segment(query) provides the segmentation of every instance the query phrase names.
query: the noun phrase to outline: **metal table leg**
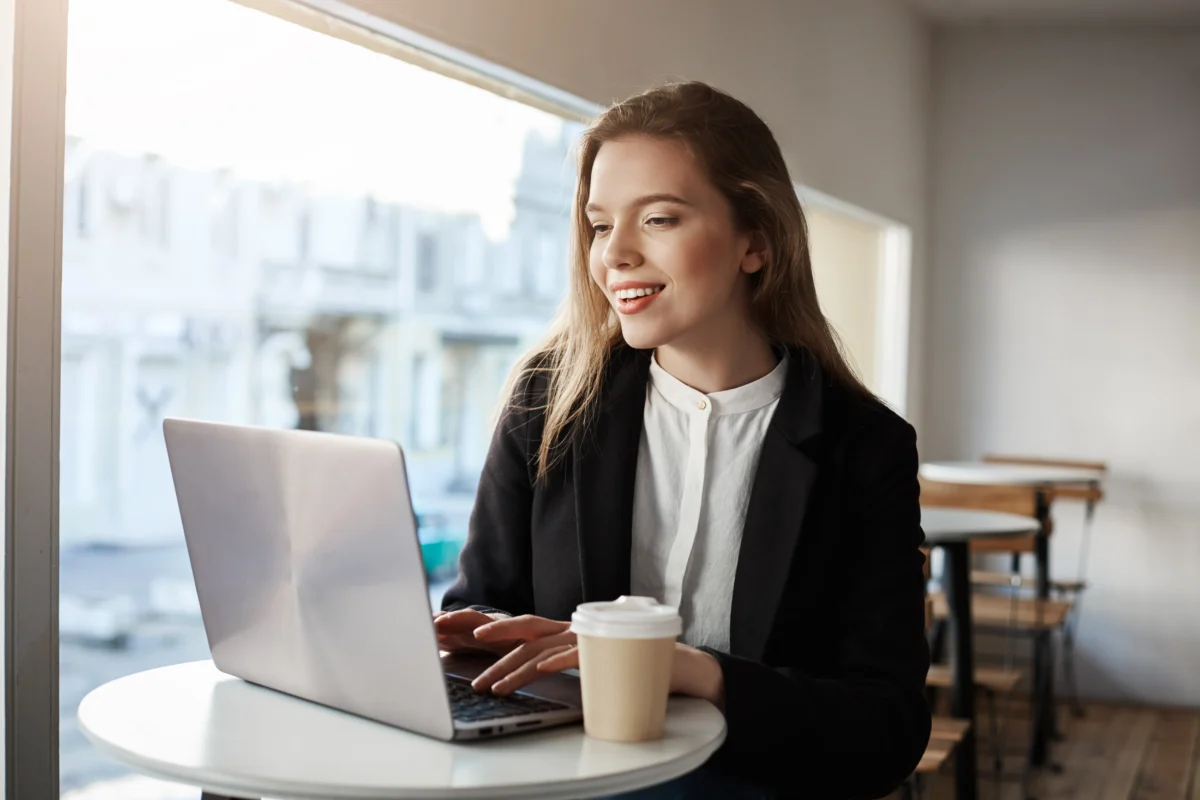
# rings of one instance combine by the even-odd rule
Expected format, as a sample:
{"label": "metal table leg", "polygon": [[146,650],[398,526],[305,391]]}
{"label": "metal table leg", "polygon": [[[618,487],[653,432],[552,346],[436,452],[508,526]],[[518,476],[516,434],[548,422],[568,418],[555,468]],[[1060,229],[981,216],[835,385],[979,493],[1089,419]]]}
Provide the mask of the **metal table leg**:
{"label": "metal table leg", "polygon": [[[1053,674],[1054,666],[1051,637],[1038,632],[1034,641],[1034,708],[1037,713],[1032,722],[1031,764],[1042,767],[1047,761],[1049,744],[1054,728],[1054,703]],[[1040,527],[1035,539],[1036,577],[1036,595],[1038,600],[1048,600],[1050,592],[1048,532],[1050,511],[1049,500],[1046,490],[1038,490],[1036,501],[1036,514]]]}
{"label": "metal table leg", "polygon": [[953,716],[969,720],[971,724],[958,747],[956,758],[956,795],[959,800],[974,800],[977,796],[977,748],[974,675],[974,654],[970,580],[969,547],[967,541],[942,544],[945,557],[946,584],[945,588],[954,645],[953,684],[950,710]]}

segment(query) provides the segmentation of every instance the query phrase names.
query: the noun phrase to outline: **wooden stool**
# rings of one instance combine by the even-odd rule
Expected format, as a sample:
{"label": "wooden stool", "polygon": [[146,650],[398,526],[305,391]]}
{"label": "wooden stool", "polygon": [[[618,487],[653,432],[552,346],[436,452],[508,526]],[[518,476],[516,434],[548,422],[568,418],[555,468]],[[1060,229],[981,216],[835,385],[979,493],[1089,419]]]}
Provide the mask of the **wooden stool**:
{"label": "wooden stool", "polygon": [[[1105,494],[1099,485],[1060,486],[1054,494],[1057,499],[1081,501],[1085,503],[1084,527],[1081,538],[1079,575],[1073,580],[1050,580],[1050,591],[1061,598],[1073,600],[1075,604],[1062,629],[1064,674],[1068,685],[1068,699],[1074,716],[1082,717],[1084,712],[1078,698],[1078,690],[1074,664],[1074,642],[1079,620],[1079,602],[1082,591],[1088,587],[1085,577],[1087,555],[1095,509]],[[1060,467],[1092,470],[1103,476],[1109,471],[1105,462],[1056,459],[990,454],[981,459],[986,463]],[[972,583],[996,585],[1003,576],[993,573],[972,574]],[[1027,588],[1026,583],[1018,576],[1009,576],[1006,584],[1018,590]]]}
{"label": "wooden stool", "polygon": [[[925,751],[915,771],[902,787],[902,797],[909,799],[916,797],[921,789],[921,782],[924,776],[940,772],[949,761],[970,727],[969,720],[935,716],[932,721],[931,734]],[[925,600],[926,624],[927,629],[932,623],[934,618],[934,609],[932,599],[927,596]]]}

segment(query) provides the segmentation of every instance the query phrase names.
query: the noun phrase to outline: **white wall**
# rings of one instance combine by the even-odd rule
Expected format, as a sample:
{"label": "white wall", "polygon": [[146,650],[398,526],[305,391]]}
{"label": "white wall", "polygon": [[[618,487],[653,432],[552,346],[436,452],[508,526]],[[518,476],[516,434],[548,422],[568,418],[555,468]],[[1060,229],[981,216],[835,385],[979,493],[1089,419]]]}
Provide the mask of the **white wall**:
{"label": "white wall", "polygon": [[[903,4],[886,0],[789,0],[785,2],[736,3],[725,0],[610,0],[602,5],[574,0],[350,0],[351,4],[402,26],[602,105],[668,79],[699,79],[724,89],[753,107],[775,131],[797,181],[912,227],[914,234],[914,299],[923,297],[929,37],[924,25]],[[915,305],[911,375],[919,375],[922,307]],[[909,408],[918,408],[919,380],[910,380]]]}
{"label": "white wall", "polygon": [[[974,457],[988,451],[1103,459],[1112,466],[1107,498],[1098,511],[1079,645],[1083,691],[1090,696],[1200,707],[1200,388],[1200,27],[1186,31],[980,30],[938,33],[934,46],[933,221],[925,456]],[[1062,508],[1051,548],[1056,574],[1069,577],[1077,570],[1080,510]]]}

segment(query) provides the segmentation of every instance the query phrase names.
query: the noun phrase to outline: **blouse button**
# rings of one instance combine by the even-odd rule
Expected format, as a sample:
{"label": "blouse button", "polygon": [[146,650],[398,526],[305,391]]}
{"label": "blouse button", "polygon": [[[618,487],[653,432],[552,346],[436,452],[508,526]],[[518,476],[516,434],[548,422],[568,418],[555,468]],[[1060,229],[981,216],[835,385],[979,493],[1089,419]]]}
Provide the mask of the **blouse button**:
{"label": "blouse button", "polygon": [[706,400],[701,400],[697,402],[697,408],[700,410],[705,410],[707,406]]}

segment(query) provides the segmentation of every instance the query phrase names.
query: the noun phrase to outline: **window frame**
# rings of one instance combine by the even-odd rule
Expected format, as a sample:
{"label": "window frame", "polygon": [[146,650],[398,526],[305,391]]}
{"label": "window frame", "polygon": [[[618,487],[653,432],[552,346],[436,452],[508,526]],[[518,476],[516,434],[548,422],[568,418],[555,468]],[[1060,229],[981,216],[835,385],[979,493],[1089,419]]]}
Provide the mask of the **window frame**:
{"label": "window frame", "polygon": [[11,42],[12,81],[8,100],[10,143],[6,366],[4,619],[5,707],[5,797],[57,797],[59,781],[58,544],[58,474],[61,313],[62,220],[64,185],[67,0],[8,0],[0,5],[5,51]]}

